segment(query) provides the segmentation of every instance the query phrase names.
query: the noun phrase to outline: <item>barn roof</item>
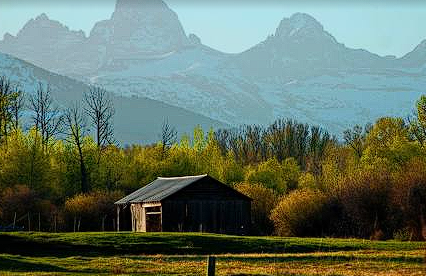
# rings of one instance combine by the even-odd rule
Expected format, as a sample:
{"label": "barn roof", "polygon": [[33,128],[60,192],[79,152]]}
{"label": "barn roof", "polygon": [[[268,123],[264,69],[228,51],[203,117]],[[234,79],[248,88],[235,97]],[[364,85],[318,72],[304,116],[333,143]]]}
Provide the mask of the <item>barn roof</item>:
{"label": "barn roof", "polygon": [[200,175],[196,176],[174,177],[159,177],[155,180],[147,185],[139,189],[127,196],[114,203],[120,205],[132,203],[151,202],[158,202],[182,189],[195,182],[207,176],[208,175]]}

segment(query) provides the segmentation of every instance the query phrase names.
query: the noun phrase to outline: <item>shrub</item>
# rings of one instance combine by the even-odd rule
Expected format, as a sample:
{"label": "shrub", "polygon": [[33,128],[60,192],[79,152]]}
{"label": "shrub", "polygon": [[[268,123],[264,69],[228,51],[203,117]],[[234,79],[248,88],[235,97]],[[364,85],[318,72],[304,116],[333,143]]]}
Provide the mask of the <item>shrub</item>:
{"label": "shrub", "polygon": [[[29,226],[31,230],[38,230],[39,225],[41,230],[53,230],[52,221],[52,216],[51,218],[52,211],[55,207],[49,200],[41,199],[36,193],[36,192],[25,185],[15,185],[15,186],[7,188],[3,191],[0,200],[0,213],[3,224],[7,225],[11,225],[15,219],[15,213],[16,215],[16,226],[24,226],[27,230]],[[30,220],[30,227],[28,224],[28,215]]]}
{"label": "shrub", "polygon": [[411,234],[411,230],[407,228],[402,228],[404,229],[400,229],[394,232],[393,237],[395,240],[400,241],[408,241],[410,240],[412,236]]}
{"label": "shrub", "polygon": [[7,188],[3,191],[0,204],[2,211],[2,221],[7,224],[13,223],[15,212],[18,218],[24,215],[34,211],[36,208],[36,196],[34,191],[27,186],[23,185],[15,185],[15,186]]}
{"label": "shrub", "polygon": [[384,169],[380,169],[374,165],[374,169],[366,169],[353,172],[345,177],[338,186],[337,195],[338,199],[343,207],[345,213],[350,217],[352,224],[353,234],[360,237],[375,239],[381,239],[387,237],[391,237],[393,233],[393,229],[389,223],[394,220],[389,219],[392,212],[391,197],[390,198],[391,186],[390,173]]}
{"label": "shrub", "polygon": [[400,208],[403,214],[406,226],[410,232],[411,239],[420,240],[426,239],[426,162],[419,158],[414,158],[397,174],[394,180],[393,191],[393,200]]}
{"label": "shrub", "polygon": [[272,212],[271,217],[275,227],[276,234],[283,236],[317,236],[322,235],[324,230],[327,225],[328,217],[328,197],[319,191],[308,189],[302,189],[300,190],[295,190],[288,195],[282,198]]}
{"label": "shrub", "polygon": [[[81,229],[88,230],[105,230],[105,222],[107,218],[111,219],[115,218],[114,207],[114,202],[121,198],[124,195],[120,192],[102,192],[98,191],[92,193],[76,195],[65,202],[65,212],[68,217],[68,221],[73,220],[73,224],[72,229],[75,231],[80,231]],[[110,223],[107,228],[112,229],[112,223]]]}
{"label": "shrub", "polygon": [[273,224],[270,218],[271,211],[272,211],[276,204],[278,199],[277,195],[271,188],[267,188],[260,184],[240,183],[234,186],[238,191],[248,196],[253,199],[251,206],[251,212],[253,228],[253,233],[259,235],[267,235],[272,234],[273,230]]}
{"label": "shrub", "polygon": [[317,182],[314,175],[312,173],[306,172],[300,175],[298,182],[298,187],[303,189],[306,188],[313,189],[317,189],[318,187]]}

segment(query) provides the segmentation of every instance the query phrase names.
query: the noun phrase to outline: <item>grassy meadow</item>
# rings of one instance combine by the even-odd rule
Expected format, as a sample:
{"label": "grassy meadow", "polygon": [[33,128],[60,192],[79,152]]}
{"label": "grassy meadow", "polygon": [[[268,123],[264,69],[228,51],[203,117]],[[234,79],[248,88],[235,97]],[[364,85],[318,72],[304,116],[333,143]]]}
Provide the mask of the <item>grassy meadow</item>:
{"label": "grassy meadow", "polygon": [[217,256],[216,275],[382,275],[426,275],[426,244],[421,242],[373,241],[354,239],[291,238],[271,237],[243,237],[209,234],[187,233],[64,233],[57,234],[42,233],[6,233],[0,235],[0,275],[206,275],[206,255],[213,255]]}

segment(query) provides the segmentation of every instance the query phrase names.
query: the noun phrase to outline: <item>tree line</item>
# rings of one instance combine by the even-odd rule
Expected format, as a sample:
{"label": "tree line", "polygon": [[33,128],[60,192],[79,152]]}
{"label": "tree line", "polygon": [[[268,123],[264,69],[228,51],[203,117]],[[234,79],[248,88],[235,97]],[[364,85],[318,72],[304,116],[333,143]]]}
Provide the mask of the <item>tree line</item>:
{"label": "tree line", "polygon": [[[114,230],[114,201],[152,181],[159,176],[174,176],[208,174],[253,198],[252,207],[253,234],[264,235],[357,237],[377,239],[423,240],[426,235],[426,162],[424,145],[426,140],[426,97],[421,97],[416,104],[416,112],[405,119],[388,117],[380,119],[372,125],[356,126],[344,132],[342,142],[321,128],[280,118],[269,126],[247,125],[236,128],[206,131],[196,126],[192,135],[184,135],[178,139],[176,130],[165,121],[162,125],[159,142],[151,145],[135,145],[120,147],[114,140],[113,122],[114,110],[110,96],[103,88],[93,87],[84,96],[83,105],[60,108],[52,97],[49,86],[40,84],[32,96],[25,98],[22,91],[5,78],[0,79],[0,225],[6,227],[12,225],[43,231],[87,231]],[[24,113],[32,119],[29,127],[22,126]]]}

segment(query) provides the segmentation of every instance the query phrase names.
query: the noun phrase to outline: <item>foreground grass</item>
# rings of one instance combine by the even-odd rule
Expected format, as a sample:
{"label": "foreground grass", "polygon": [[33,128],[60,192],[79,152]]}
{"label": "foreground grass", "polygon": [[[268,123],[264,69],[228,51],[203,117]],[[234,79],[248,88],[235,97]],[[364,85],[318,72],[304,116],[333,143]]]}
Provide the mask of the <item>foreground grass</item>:
{"label": "foreground grass", "polygon": [[217,256],[217,275],[372,275],[426,275],[425,252],[425,243],[399,242],[395,241],[377,242],[354,239],[281,238],[275,237],[242,237],[206,234],[178,233],[76,233],[58,234],[35,233],[13,233],[0,235],[0,275],[183,275],[205,275],[206,254],[213,254]]}

